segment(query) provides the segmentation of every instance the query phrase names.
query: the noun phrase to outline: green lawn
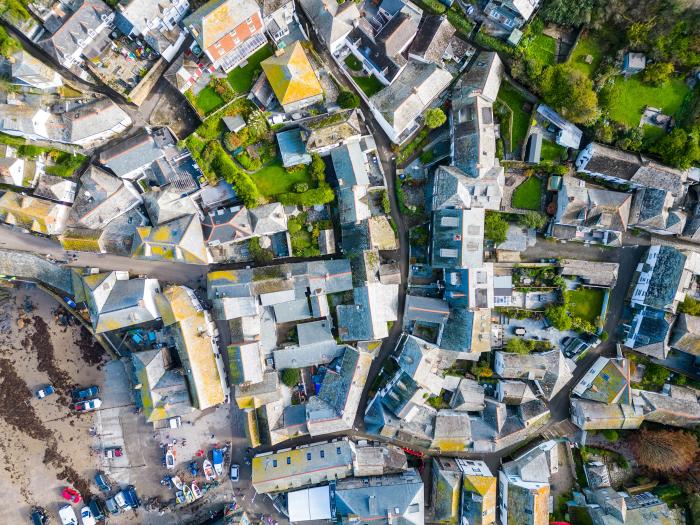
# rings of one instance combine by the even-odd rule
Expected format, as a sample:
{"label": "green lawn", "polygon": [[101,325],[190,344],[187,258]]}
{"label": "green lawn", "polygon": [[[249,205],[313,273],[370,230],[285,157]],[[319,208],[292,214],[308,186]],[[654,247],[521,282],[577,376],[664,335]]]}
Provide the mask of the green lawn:
{"label": "green lawn", "polygon": [[[598,44],[599,40],[593,34],[588,34],[587,36],[580,39],[571,54],[568,62],[575,68],[581,71],[587,76],[591,78],[601,62],[604,55],[603,51]],[[585,56],[590,55],[593,59],[590,64],[585,62]]]}
{"label": "green lawn", "polygon": [[573,317],[577,317],[595,324],[596,318],[600,316],[604,297],[604,291],[596,288],[590,288],[580,287],[576,290],[572,291],[567,291],[568,305],[568,311]]}
{"label": "green lawn", "polygon": [[344,62],[351,70],[356,71],[362,71],[363,67],[361,61],[356,58],[353,54],[349,54],[345,59]]}
{"label": "green lawn", "polygon": [[246,65],[233,69],[228,75],[228,82],[236,93],[245,93],[249,92],[255,79],[256,74],[260,69],[260,63],[267,58],[273,55],[273,49],[268,45],[266,45],[248,58]]}
{"label": "green lawn", "polygon": [[544,34],[539,34],[528,44],[528,55],[537,59],[544,65],[551,65],[555,64],[556,47],[556,43],[554,39]]}
{"label": "green lawn", "polygon": [[219,108],[224,105],[224,100],[215,91],[212,86],[207,86],[198,93],[195,98],[196,104],[204,116]]}
{"label": "green lawn", "polygon": [[542,183],[540,179],[534,176],[532,176],[527,179],[514,190],[512,197],[512,206],[515,208],[539,211],[540,209],[542,187]]}
{"label": "green lawn", "polygon": [[554,143],[543,139],[542,143],[541,156],[541,160],[555,161],[557,162],[565,160],[566,148]]}
{"label": "green lawn", "polygon": [[369,98],[374,94],[382,90],[385,86],[373,75],[369,76],[359,76],[353,77],[355,82],[362,90]]}
{"label": "green lawn", "polygon": [[266,197],[273,197],[282,193],[293,191],[294,184],[301,182],[305,182],[312,186],[312,182],[307,169],[301,169],[292,173],[287,172],[278,159],[255,173],[251,175],[251,177],[261,193]]}
{"label": "green lawn", "polygon": [[516,151],[522,144],[527,134],[530,124],[531,116],[522,109],[527,101],[512,85],[507,82],[502,82],[498,95],[498,98],[510,108],[513,116],[512,129],[512,137],[511,151]]}
{"label": "green lawn", "polygon": [[635,76],[628,79],[617,77],[609,95],[610,105],[609,109],[611,118],[616,121],[632,127],[638,127],[645,106],[650,106],[661,108],[664,113],[673,116],[678,112],[686,95],[689,91],[682,78],[673,78],[661,87],[656,87],[643,83],[639,77]]}

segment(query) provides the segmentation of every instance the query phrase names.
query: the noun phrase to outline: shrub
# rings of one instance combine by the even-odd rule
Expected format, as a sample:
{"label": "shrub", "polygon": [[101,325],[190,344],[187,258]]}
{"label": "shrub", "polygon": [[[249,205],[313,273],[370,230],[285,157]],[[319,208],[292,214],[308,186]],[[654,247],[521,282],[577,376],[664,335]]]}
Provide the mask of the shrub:
{"label": "shrub", "polygon": [[549,305],[545,310],[545,317],[552,325],[555,328],[562,331],[570,330],[573,324],[572,320],[567,311],[566,307],[563,305]]}
{"label": "shrub", "polygon": [[270,250],[262,248],[260,245],[260,241],[258,237],[254,237],[249,240],[248,247],[249,253],[256,263],[256,264],[263,265],[271,263],[274,258],[273,254]]}
{"label": "shrub", "polygon": [[335,194],[332,188],[328,184],[324,183],[317,188],[309,190],[303,193],[283,193],[278,196],[279,202],[286,206],[288,205],[311,206],[325,204],[333,201],[335,197]]}
{"label": "shrub", "polygon": [[281,374],[281,379],[283,383],[287,386],[291,388],[295,387],[301,380],[301,375],[299,369],[284,369]]}
{"label": "shrub", "polygon": [[524,340],[518,337],[515,337],[508,340],[504,349],[508,352],[524,355],[529,353],[534,347],[529,344],[529,341]]}
{"label": "shrub", "polygon": [[618,441],[619,437],[619,434],[616,430],[612,429],[607,429],[602,431],[603,436],[609,441],[614,442]]}
{"label": "shrub", "polygon": [[439,108],[430,108],[425,113],[425,125],[430,129],[434,129],[439,127],[443,125],[446,121],[446,116],[443,110]]}
{"label": "shrub", "polygon": [[316,153],[311,154],[312,160],[309,166],[309,173],[312,178],[320,183],[325,181],[325,163],[320,155]]}
{"label": "shrub", "polygon": [[344,90],[339,93],[337,98],[337,102],[340,107],[344,109],[357,108],[360,104],[360,100],[358,96],[353,92]]}
{"label": "shrub", "polygon": [[485,218],[484,229],[484,236],[497,244],[501,244],[506,240],[508,228],[508,222],[504,220],[498,212],[487,211]]}
{"label": "shrub", "polygon": [[238,195],[243,201],[247,208],[253,208],[259,205],[263,200],[262,196],[253,181],[248,174],[236,166],[233,161],[217,141],[210,141],[205,150],[205,161],[208,159],[212,170],[219,176],[234,186]]}

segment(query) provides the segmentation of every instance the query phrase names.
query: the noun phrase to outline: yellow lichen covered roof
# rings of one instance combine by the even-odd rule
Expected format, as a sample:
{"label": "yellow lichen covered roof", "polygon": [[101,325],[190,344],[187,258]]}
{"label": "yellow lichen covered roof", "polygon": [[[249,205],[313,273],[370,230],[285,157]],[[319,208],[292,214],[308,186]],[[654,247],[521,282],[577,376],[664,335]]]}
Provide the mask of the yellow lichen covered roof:
{"label": "yellow lichen covered roof", "polygon": [[39,199],[20,195],[11,191],[7,191],[0,199],[0,214],[6,222],[25,227],[37,232],[46,234],[53,233],[52,228],[55,218],[52,213],[57,205],[49,201]]}
{"label": "yellow lichen covered roof", "polygon": [[172,286],[165,289],[162,293],[155,296],[158,309],[161,314],[164,325],[168,326],[193,316],[198,313],[186,288],[179,286]]}
{"label": "yellow lichen covered roof", "polygon": [[492,476],[487,476],[465,475],[463,479],[463,484],[465,489],[483,496],[487,496],[492,491],[495,498],[497,482],[496,478]]}
{"label": "yellow lichen covered roof", "polygon": [[312,66],[300,42],[297,41],[283,51],[285,52],[278,56],[273,56],[263,61],[261,65],[274,92],[281,104],[285,105],[323,94],[323,90]]}

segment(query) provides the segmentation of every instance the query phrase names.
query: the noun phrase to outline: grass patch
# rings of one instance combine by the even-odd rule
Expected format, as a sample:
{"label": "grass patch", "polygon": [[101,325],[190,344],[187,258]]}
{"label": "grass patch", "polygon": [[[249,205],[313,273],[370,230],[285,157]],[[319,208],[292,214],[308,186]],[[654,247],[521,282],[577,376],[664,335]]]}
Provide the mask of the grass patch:
{"label": "grass patch", "polygon": [[555,64],[556,52],[556,43],[553,38],[543,34],[538,34],[533,38],[528,47],[528,54],[532,57],[536,58],[539,62],[545,65],[551,65]]}
{"label": "grass patch", "polygon": [[[599,45],[599,41],[596,36],[589,34],[581,39],[580,38],[568,61],[574,68],[579,70],[589,78],[591,78],[599,66],[603,58],[604,54],[602,49]],[[585,61],[587,55],[591,56],[593,60],[590,64]]]}
{"label": "grass patch", "polygon": [[521,209],[540,211],[542,188],[542,181],[538,178],[534,176],[531,176],[522,183],[514,190],[512,198],[512,206]]}
{"label": "grass patch", "polygon": [[79,154],[73,155],[67,152],[54,150],[49,155],[54,161],[56,165],[46,166],[45,171],[46,173],[66,178],[71,178],[77,170],[79,170],[86,160],[85,156]]}
{"label": "grass patch", "polygon": [[601,289],[581,287],[576,290],[566,292],[568,301],[568,311],[574,317],[578,317],[591,323],[595,323],[597,318],[601,315],[604,293]]}
{"label": "grass patch", "polygon": [[369,76],[361,76],[353,77],[353,79],[358,86],[360,87],[367,97],[370,97],[376,93],[382,90],[385,86],[373,74]]}
{"label": "grass patch", "polygon": [[507,82],[502,82],[498,95],[498,98],[509,107],[512,112],[512,122],[511,151],[516,151],[522,144],[525,139],[530,123],[530,115],[522,109],[527,101],[512,85]]}
{"label": "grass patch", "polygon": [[290,173],[283,167],[280,160],[276,160],[250,176],[262,195],[266,197],[273,197],[283,193],[292,192],[295,184],[300,183],[307,183],[311,188],[312,182],[307,167],[300,168]]}
{"label": "grass patch", "polygon": [[557,144],[544,140],[542,141],[541,156],[541,161],[562,161],[566,159],[567,152],[565,148]]}
{"label": "grass patch", "polygon": [[197,94],[194,99],[197,107],[204,116],[218,109],[224,105],[224,99],[216,93],[212,86],[207,86],[198,93]]}
{"label": "grass patch", "polygon": [[660,108],[665,114],[676,116],[689,90],[682,78],[674,78],[670,80],[663,86],[657,87],[643,83],[637,76],[626,79],[618,77],[607,95],[609,101],[608,108],[611,119],[631,127],[638,127],[644,108],[650,106]]}
{"label": "grass patch", "polygon": [[229,72],[227,78],[229,83],[235,92],[240,94],[249,92],[257,75],[260,70],[260,63],[273,54],[272,48],[268,45],[266,45],[256,52],[247,59],[246,65],[238,67]]}
{"label": "grass patch", "polygon": [[344,61],[345,65],[350,69],[354,71],[362,71],[363,67],[362,62],[358,59],[353,54],[349,54]]}

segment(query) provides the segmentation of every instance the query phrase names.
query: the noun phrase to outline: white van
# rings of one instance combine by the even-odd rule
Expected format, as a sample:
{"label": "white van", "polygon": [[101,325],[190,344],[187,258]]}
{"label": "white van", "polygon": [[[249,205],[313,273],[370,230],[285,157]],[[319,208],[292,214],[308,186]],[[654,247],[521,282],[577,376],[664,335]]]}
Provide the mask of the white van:
{"label": "white van", "polygon": [[96,521],[89,507],[87,505],[81,509],[81,517],[82,525],[96,525]]}
{"label": "white van", "polygon": [[78,525],[78,520],[75,513],[73,509],[70,505],[65,505],[59,509],[59,516],[63,525]]}

